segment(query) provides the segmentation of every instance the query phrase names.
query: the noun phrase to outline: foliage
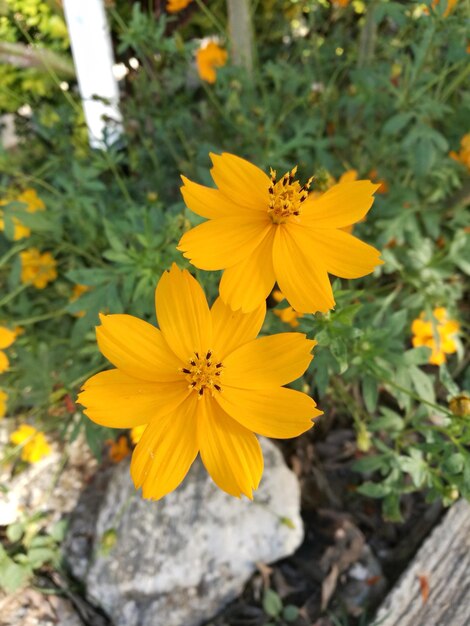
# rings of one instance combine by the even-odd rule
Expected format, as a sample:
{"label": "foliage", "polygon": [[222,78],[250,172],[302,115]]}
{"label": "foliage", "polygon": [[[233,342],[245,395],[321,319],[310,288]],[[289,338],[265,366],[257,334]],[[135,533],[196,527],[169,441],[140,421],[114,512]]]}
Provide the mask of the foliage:
{"label": "foliage", "polygon": [[[82,419],[70,402],[82,381],[105,366],[97,349],[93,330],[99,311],[125,312],[153,321],[153,292],[159,275],[175,260],[181,268],[188,265],[175,249],[178,239],[198,219],[186,212],[178,190],[180,173],[208,185],[208,152],[228,151],[284,173],[298,162],[301,179],[315,173],[317,189],[326,189],[329,180],[354,167],[361,176],[385,180],[389,191],[378,196],[366,222],[357,225],[355,233],[381,250],[385,264],[370,277],[357,281],[335,280],[336,309],[328,314],[300,317],[298,330],[319,341],[311,368],[297,388],[308,388],[327,415],[336,415],[336,423],[353,424],[357,434],[357,469],[366,480],[357,490],[368,497],[383,498],[385,517],[400,520],[400,495],[420,489],[449,503],[460,495],[470,498],[469,413],[449,409],[449,402],[470,386],[469,367],[461,344],[469,337],[464,294],[470,267],[468,240],[468,174],[464,165],[449,157],[449,150],[458,151],[470,108],[464,2],[445,18],[442,7],[426,8],[423,3],[380,0],[339,8],[324,0],[264,0],[255,4],[257,64],[252,78],[229,63],[218,71],[215,85],[199,82],[193,62],[199,38],[215,34],[226,44],[224,3],[195,3],[182,15],[151,14],[139,5],[109,7],[118,58],[130,69],[121,89],[125,131],[119,143],[102,152],[89,150],[76,87],[65,93],[57,88],[42,99],[27,91],[33,108],[31,118],[16,116],[20,144],[14,152],[1,154],[4,232],[0,242],[1,322],[24,329],[8,352],[13,365],[0,383],[8,394],[9,412],[71,441],[83,427],[92,448],[98,452],[111,433]],[[429,364],[430,348],[411,346],[411,324],[422,314],[443,306],[462,326],[458,351],[439,367]],[[41,290],[21,283],[20,253],[32,247],[53,254],[59,277]],[[45,211],[33,213],[14,198],[32,186],[47,206]],[[212,300],[217,293],[217,274],[194,271]],[[287,328],[271,309],[262,332],[278,332]],[[14,241],[15,219],[31,229],[31,237]],[[16,83],[8,87],[23,104],[24,88]],[[79,284],[89,288],[74,300],[74,289]],[[55,48],[64,49],[65,39],[56,36]],[[22,81],[28,70],[16,70]]]}

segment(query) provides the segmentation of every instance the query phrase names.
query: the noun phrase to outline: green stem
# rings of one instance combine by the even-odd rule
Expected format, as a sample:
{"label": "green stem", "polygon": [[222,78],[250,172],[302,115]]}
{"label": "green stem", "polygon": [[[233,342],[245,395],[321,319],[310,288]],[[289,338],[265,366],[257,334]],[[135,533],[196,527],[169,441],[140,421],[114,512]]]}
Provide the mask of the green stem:
{"label": "green stem", "polygon": [[202,0],[194,0],[200,9],[212,23],[220,32],[226,38],[226,29],[224,26],[209,8],[205,4]]}
{"label": "green stem", "polygon": [[4,306],[6,304],[12,300],[18,295],[23,292],[26,288],[30,286],[29,282],[26,284],[22,284],[20,285],[14,290],[8,294],[1,300],[0,301],[0,307]]}
{"label": "green stem", "polygon": [[33,317],[15,320],[15,324],[19,326],[24,326],[31,325],[43,321],[60,317],[68,313],[65,308],[60,310],[45,314],[34,316]]}

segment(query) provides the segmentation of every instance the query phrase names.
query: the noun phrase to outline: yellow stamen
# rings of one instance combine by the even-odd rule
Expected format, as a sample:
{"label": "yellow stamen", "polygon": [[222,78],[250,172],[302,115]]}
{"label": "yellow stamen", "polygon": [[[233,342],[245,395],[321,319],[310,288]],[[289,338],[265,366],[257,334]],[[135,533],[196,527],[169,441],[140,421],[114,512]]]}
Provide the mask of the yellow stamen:
{"label": "yellow stamen", "polygon": [[297,171],[297,166],[287,173],[277,182],[277,174],[275,170],[270,169],[270,174],[271,182],[268,189],[270,197],[268,213],[274,223],[279,224],[286,222],[291,216],[299,216],[302,202],[308,197],[308,190],[313,180],[312,176],[302,187],[297,179],[295,181],[295,175]]}
{"label": "yellow stamen", "polygon": [[193,357],[188,361],[188,366],[180,370],[185,376],[189,384],[189,388],[197,392],[200,399],[206,389],[214,396],[216,392],[221,392],[222,388],[220,383],[220,379],[223,369],[223,364],[215,359],[210,349],[207,353],[201,356],[198,352],[195,352]]}

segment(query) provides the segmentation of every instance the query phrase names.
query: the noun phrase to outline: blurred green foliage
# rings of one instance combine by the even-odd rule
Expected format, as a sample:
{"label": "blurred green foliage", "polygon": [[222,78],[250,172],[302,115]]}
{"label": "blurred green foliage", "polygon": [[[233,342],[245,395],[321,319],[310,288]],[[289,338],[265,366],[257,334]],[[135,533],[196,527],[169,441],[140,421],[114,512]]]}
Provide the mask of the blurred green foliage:
{"label": "blurred green foliage", "polygon": [[[216,34],[227,44],[225,5],[222,1],[207,2],[205,12],[199,2],[175,17],[151,12],[144,3],[111,3],[109,10],[117,58],[130,70],[121,85],[125,133],[107,152],[90,150],[76,86],[62,93],[55,76],[46,73],[47,94],[25,86],[29,69],[15,69],[15,79],[1,93],[4,108],[16,111],[17,104],[32,104],[30,117],[15,113],[19,146],[0,155],[5,230],[0,239],[0,322],[25,329],[8,352],[12,365],[0,384],[8,392],[9,411],[71,441],[85,424],[90,446],[97,451],[110,432],[91,425],[69,406],[82,380],[106,366],[96,347],[94,332],[98,311],[125,312],[154,321],[153,294],[159,275],[174,262],[187,266],[175,247],[182,233],[199,219],[185,210],[179,190],[179,174],[210,185],[208,152],[229,151],[282,172],[299,163],[301,179],[315,173],[319,183],[354,167],[363,179],[373,175],[387,184],[388,192],[378,195],[366,222],[356,225],[354,234],[381,249],[385,264],[367,279],[334,282],[337,309],[324,316],[303,316],[298,329],[319,341],[314,360],[299,388],[308,388],[326,414],[335,414],[336,423],[354,424],[358,443],[356,467],[368,479],[358,488],[365,496],[384,498],[384,513],[389,519],[400,520],[400,495],[420,489],[449,503],[461,494],[470,498],[470,416],[449,410],[449,400],[470,387],[469,360],[462,347],[440,367],[429,365],[429,348],[411,348],[411,323],[422,313],[441,305],[462,325],[461,341],[468,340],[468,302],[464,301],[470,267],[468,239],[469,178],[465,166],[449,157],[449,150],[457,150],[470,112],[466,18],[470,17],[463,1],[445,18],[444,5],[430,10],[430,2],[355,1],[342,9],[325,0],[261,0],[253,2],[256,39],[256,66],[253,76],[229,64],[218,71],[215,86],[199,82],[193,63],[199,38]],[[51,4],[21,0],[6,2],[8,10],[21,14],[22,28],[13,28],[10,18],[0,24],[13,42],[24,32],[58,50],[66,50],[67,38],[62,28],[53,29]],[[42,291],[20,285],[20,251],[35,246],[57,258],[59,278]],[[44,212],[30,213],[11,197],[32,186],[47,205]],[[212,299],[216,294],[219,275],[192,269]],[[262,332],[285,332],[286,326],[270,310]],[[31,237],[13,242],[15,217],[32,230]],[[70,301],[76,284],[90,288],[78,300]]]}

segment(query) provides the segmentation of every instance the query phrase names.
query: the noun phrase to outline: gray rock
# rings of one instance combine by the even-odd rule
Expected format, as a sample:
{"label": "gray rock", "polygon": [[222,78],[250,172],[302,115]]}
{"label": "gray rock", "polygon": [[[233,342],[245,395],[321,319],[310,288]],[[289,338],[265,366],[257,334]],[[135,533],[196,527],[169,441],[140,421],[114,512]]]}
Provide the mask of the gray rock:
{"label": "gray rock", "polygon": [[[220,491],[212,482],[199,462],[195,463],[182,485],[177,490],[159,502],[145,501],[135,490],[129,475],[129,463],[120,463],[99,497],[95,495],[87,507],[85,497],[72,520],[66,546],[66,556],[74,574],[85,582],[89,599],[101,606],[117,626],[197,626],[214,615],[239,593],[259,562],[268,563],[292,554],[303,540],[303,527],[299,512],[300,496],[297,479],[286,466],[279,450],[270,441],[262,440],[265,463],[264,476],[253,502],[233,498]],[[89,542],[91,526],[94,526],[94,540]]]}

